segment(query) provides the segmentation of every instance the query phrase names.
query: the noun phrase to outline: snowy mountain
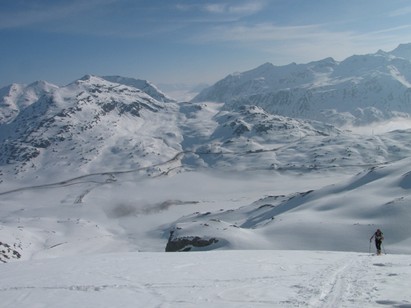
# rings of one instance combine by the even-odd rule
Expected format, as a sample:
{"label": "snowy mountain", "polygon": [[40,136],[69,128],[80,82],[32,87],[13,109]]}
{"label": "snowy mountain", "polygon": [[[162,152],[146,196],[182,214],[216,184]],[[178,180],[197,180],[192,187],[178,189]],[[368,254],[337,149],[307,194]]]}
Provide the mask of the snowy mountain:
{"label": "snowy mountain", "polygon": [[[118,77],[86,76],[66,86],[59,87],[43,82],[34,83],[28,86],[14,86],[4,89],[3,102],[8,102],[2,113],[11,115],[0,128],[0,183],[6,183],[15,179],[35,180],[42,183],[67,179],[97,173],[139,170],[149,174],[166,173],[172,170],[195,170],[199,168],[225,170],[315,170],[319,168],[330,168],[353,167],[359,170],[364,167],[404,158],[411,154],[411,145],[404,136],[408,133],[403,129],[396,132],[381,134],[377,137],[355,134],[318,121],[298,119],[272,114],[257,106],[242,105],[228,110],[227,105],[215,103],[177,103],[170,99],[146,82]],[[158,100],[136,87],[147,88]]]}
{"label": "snowy mountain", "polygon": [[[7,111],[14,110],[13,121],[9,121],[1,126],[0,142],[2,149],[0,156],[0,165],[7,169],[8,174],[35,173],[39,170],[64,174],[64,170],[71,170],[88,172],[118,169],[136,169],[147,163],[155,163],[161,151],[162,159],[174,156],[180,149],[178,137],[169,132],[175,130],[176,122],[173,118],[175,105],[160,102],[138,88],[111,82],[95,76],[86,76],[62,88],[41,83],[33,84],[27,87],[12,86],[7,96],[2,101],[10,102]],[[155,121],[166,121],[170,126],[164,127],[145,125],[147,117]],[[12,97],[13,89],[18,89],[17,94]],[[117,153],[126,153],[127,159]],[[166,98],[158,92],[158,97]],[[24,102],[27,106],[22,109]]]}
{"label": "snowy mountain", "polygon": [[399,116],[408,117],[411,113],[411,45],[401,45],[396,49],[390,52],[379,51],[375,54],[361,55],[355,55],[339,62],[329,58],[306,64],[291,64],[283,66],[277,66],[267,63],[247,72],[231,74],[210,87],[204,90],[191,101],[196,102],[212,101],[225,103],[228,110],[234,106],[249,105],[256,105],[271,113],[285,116],[323,121],[340,126],[348,124],[364,124]]}

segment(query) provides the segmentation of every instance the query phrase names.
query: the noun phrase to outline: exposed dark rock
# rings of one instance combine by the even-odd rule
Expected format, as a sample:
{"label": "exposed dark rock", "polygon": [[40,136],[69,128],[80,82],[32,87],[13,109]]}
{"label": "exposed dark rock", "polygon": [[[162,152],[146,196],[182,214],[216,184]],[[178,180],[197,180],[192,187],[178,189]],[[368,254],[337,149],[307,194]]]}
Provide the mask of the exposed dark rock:
{"label": "exposed dark rock", "polygon": [[113,102],[107,102],[103,104],[102,105],[102,109],[107,113],[115,109],[116,105],[116,103],[112,101]]}
{"label": "exposed dark rock", "polygon": [[173,238],[173,233],[175,232],[171,230],[170,235],[165,251],[168,252],[176,252],[189,251],[194,247],[206,247],[219,242],[219,240],[215,238],[209,238],[207,239],[197,236],[181,237]]}
{"label": "exposed dark rock", "polygon": [[6,263],[12,259],[19,259],[21,258],[21,254],[16,250],[6,243],[0,242],[0,262]]}
{"label": "exposed dark rock", "polygon": [[41,139],[36,139],[32,141],[31,145],[37,148],[46,148],[50,146],[51,144],[51,142],[47,139],[43,139],[39,138]]}

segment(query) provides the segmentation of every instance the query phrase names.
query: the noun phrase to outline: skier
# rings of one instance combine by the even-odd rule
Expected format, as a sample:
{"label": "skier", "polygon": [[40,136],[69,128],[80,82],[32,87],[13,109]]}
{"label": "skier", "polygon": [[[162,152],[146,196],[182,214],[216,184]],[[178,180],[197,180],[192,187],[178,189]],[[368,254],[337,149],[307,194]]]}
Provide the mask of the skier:
{"label": "skier", "polygon": [[377,229],[377,230],[372,236],[370,239],[370,244],[373,238],[375,238],[375,243],[377,251],[377,255],[380,255],[381,253],[381,246],[382,242],[384,239],[383,234],[380,229]]}

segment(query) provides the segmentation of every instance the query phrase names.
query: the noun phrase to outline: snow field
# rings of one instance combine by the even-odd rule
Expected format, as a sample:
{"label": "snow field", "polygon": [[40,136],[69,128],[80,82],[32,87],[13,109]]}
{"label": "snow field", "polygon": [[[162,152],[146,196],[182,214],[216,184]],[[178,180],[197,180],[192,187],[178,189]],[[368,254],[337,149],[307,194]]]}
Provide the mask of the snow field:
{"label": "snow field", "polygon": [[380,306],[403,307],[411,307],[411,265],[408,255],[390,255],[374,256],[362,253],[314,251],[251,251],[225,251],[182,253],[140,253],[108,254],[80,257],[48,259],[3,264],[0,268],[0,281],[1,307],[126,307],[376,307]]}

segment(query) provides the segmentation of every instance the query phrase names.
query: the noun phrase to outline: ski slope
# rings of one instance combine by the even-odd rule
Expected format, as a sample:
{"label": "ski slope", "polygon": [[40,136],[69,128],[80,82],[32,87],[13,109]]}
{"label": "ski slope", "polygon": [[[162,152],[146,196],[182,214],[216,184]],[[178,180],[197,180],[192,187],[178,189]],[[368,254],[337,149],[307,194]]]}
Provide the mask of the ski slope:
{"label": "ski slope", "polygon": [[357,307],[411,307],[411,263],[408,255],[390,255],[374,256],[366,253],[313,251],[281,251],[255,250],[253,251],[224,251],[181,253],[143,253],[105,254],[85,257],[61,258],[3,264],[0,268],[0,307],[58,307],[62,308],[83,307],[146,307],[208,307]]}

